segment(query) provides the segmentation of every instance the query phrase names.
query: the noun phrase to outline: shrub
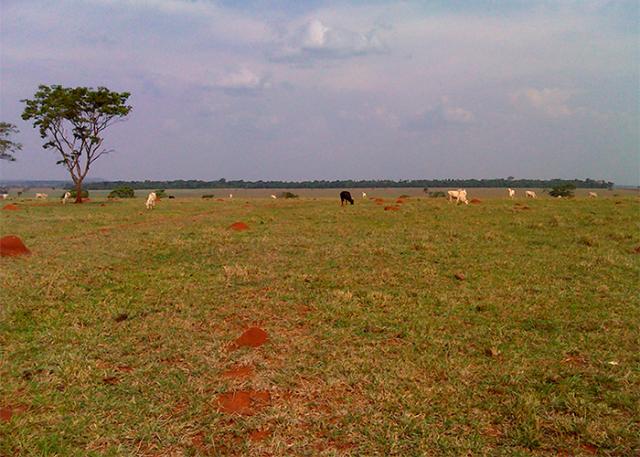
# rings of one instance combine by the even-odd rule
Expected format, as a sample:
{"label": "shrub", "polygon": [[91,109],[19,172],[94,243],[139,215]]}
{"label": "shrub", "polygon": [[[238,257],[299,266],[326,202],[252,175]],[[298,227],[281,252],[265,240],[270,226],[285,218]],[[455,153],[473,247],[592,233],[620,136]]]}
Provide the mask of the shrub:
{"label": "shrub", "polygon": [[[76,198],[76,190],[74,189],[68,189],[70,190],[66,190],[65,193],[68,192],[71,194],[71,198],[74,199]],[[83,189],[81,192],[81,198],[83,198],[84,199],[89,197],[89,194],[87,190]],[[59,197],[62,198],[64,197],[64,193]]]}
{"label": "shrub", "polygon": [[429,197],[434,198],[441,198],[446,197],[446,196],[445,192],[441,191],[433,191],[435,192],[430,192],[428,193]]}
{"label": "shrub", "polygon": [[201,198],[205,199],[209,199],[214,198],[214,194],[203,194]]}
{"label": "shrub", "polygon": [[128,186],[124,186],[113,189],[108,195],[108,198],[133,198],[135,197],[135,193],[134,189]]}
{"label": "shrub", "polygon": [[278,198],[283,198],[287,199],[296,198],[300,197],[298,195],[291,192],[285,191],[287,192],[282,192],[278,194]]}
{"label": "shrub", "polygon": [[553,187],[549,192],[549,195],[553,197],[573,197],[576,186],[571,183],[567,183],[569,184],[564,184]]}
{"label": "shrub", "polygon": [[164,188],[159,190],[156,190],[152,191],[155,192],[157,198],[159,199],[166,198],[167,196]]}

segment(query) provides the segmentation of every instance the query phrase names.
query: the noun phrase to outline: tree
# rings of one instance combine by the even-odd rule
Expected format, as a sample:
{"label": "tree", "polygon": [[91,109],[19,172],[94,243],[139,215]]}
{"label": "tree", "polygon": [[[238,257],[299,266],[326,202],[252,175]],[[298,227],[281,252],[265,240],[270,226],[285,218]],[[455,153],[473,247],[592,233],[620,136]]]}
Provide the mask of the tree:
{"label": "tree", "polygon": [[12,134],[18,133],[18,129],[15,125],[5,122],[0,122],[0,159],[10,161],[14,161],[16,160],[13,154],[22,149],[22,145],[9,139]]}
{"label": "tree", "polygon": [[573,190],[574,191],[576,187],[573,183],[569,183],[565,184],[561,184],[553,187],[551,191],[549,191],[549,195],[553,197],[562,197],[569,198],[574,196]]}
{"label": "tree", "polygon": [[82,203],[82,184],[92,164],[100,157],[113,151],[104,148],[102,135],[105,129],[126,117],[133,108],[126,104],[130,92],[113,92],[101,86],[96,89],[83,87],[67,88],[57,85],[40,85],[33,99],[22,100],[26,105],[22,116],[24,120],[34,120],[34,126],[39,128],[40,136],[47,141],[43,145],[43,149],[52,149],[58,152],[61,158],[57,163],[65,166],[70,173],[76,189],[76,203]]}

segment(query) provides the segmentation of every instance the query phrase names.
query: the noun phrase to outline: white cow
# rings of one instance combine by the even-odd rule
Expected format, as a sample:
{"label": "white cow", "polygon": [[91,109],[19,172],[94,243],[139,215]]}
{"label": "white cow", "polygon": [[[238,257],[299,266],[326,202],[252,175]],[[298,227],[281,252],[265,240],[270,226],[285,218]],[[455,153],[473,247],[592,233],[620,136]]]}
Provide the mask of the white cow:
{"label": "white cow", "polygon": [[597,198],[598,196],[599,195],[595,192],[589,192],[588,195],[589,198]]}
{"label": "white cow", "polygon": [[269,196],[273,199],[277,199],[277,196],[273,194],[272,194]]}
{"label": "white cow", "polygon": [[464,189],[460,189],[456,190],[452,190],[448,191],[448,201],[450,202],[454,200],[455,199],[456,200],[456,204],[464,202],[464,203],[468,205],[469,203],[467,199],[467,191]]}
{"label": "white cow", "polygon": [[9,194],[7,193],[2,193],[1,195],[0,193],[0,197],[2,200],[6,200],[9,196]]}
{"label": "white cow", "polygon": [[229,194],[229,198],[232,199],[233,198],[233,194]]}
{"label": "white cow", "polygon": [[537,197],[535,192],[533,191],[525,191],[525,195],[527,198],[531,198],[536,199]]}
{"label": "white cow", "polygon": [[157,196],[155,192],[150,192],[152,193],[149,193],[146,203],[146,208],[148,209],[152,209],[155,207],[157,199]]}
{"label": "white cow", "polygon": [[362,197],[364,200],[367,196],[366,192],[362,192]]}
{"label": "white cow", "polygon": [[35,196],[36,199],[46,199],[48,198],[48,194],[44,193],[36,193]]}
{"label": "white cow", "polygon": [[508,188],[508,190],[509,198],[513,199],[515,195],[515,190],[511,188]]}
{"label": "white cow", "polygon": [[71,193],[69,192],[65,192],[64,196],[63,194],[62,203],[64,204],[68,203],[67,202],[71,197]]}

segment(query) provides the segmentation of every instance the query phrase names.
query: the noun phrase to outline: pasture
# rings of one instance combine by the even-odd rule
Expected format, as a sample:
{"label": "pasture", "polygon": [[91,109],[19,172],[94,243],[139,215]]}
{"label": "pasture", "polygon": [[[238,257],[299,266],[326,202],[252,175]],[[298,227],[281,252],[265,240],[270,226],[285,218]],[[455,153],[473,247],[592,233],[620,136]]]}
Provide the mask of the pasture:
{"label": "pasture", "polygon": [[[294,456],[589,455],[628,456],[640,451],[640,252],[639,201],[634,196],[574,200],[482,198],[480,205],[456,206],[442,199],[412,198],[397,204],[398,189],[380,206],[354,190],[356,204],[341,208],[338,197],[283,200],[237,197],[221,201],[192,198],[162,199],[153,211],[145,211],[143,198],[110,202],[98,198],[82,205],[20,201],[16,211],[0,211],[1,235],[19,235],[33,255],[0,258],[0,456],[185,456],[208,455]],[[249,328],[264,329],[268,338],[245,346],[239,336]],[[234,222],[245,222],[249,230],[229,230]],[[384,205],[398,205],[399,211],[384,211]]]}

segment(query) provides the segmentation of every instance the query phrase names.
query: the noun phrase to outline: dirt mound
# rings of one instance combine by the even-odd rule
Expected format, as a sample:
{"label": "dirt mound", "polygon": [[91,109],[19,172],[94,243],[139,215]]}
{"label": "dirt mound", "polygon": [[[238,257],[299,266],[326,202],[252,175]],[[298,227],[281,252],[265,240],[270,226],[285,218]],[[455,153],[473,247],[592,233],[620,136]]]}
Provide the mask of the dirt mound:
{"label": "dirt mound", "polygon": [[244,231],[249,229],[249,227],[246,223],[242,222],[236,222],[232,224],[231,224],[228,228],[232,230],[239,231]]}
{"label": "dirt mound", "polygon": [[396,200],[396,202],[397,204],[401,204],[405,203],[405,200],[400,198]]}
{"label": "dirt mound", "polygon": [[458,272],[454,274],[455,279],[462,281],[466,279],[465,275],[463,273],[459,272]]}
{"label": "dirt mound", "polygon": [[241,336],[236,339],[234,343],[236,347],[258,347],[262,345],[266,342],[268,338],[268,334],[263,330],[257,327],[251,327],[244,332]]}
{"label": "dirt mound", "polygon": [[247,379],[253,377],[254,373],[253,367],[244,365],[246,366],[239,366],[233,367],[223,372],[222,375],[223,378],[238,379]]}
{"label": "dirt mound", "polygon": [[7,204],[1,209],[5,210],[8,210],[13,211],[21,209],[15,204],[11,204],[13,203],[9,204]]}
{"label": "dirt mound", "polygon": [[237,414],[249,416],[254,414],[261,408],[265,406],[269,403],[271,397],[268,391],[239,390],[227,393],[219,394],[217,398],[219,412],[231,414]]}
{"label": "dirt mound", "polygon": [[26,247],[20,238],[12,235],[10,235],[0,238],[0,256],[4,257],[7,256],[12,256],[27,255],[31,254],[30,250]]}
{"label": "dirt mound", "polygon": [[224,202],[225,200],[221,198],[217,198],[216,201],[220,202]]}
{"label": "dirt mound", "polygon": [[268,429],[260,429],[252,431],[249,435],[249,437],[250,441],[254,442],[258,442],[263,441],[269,437],[269,435],[270,437],[272,432]]}
{"label": "dirt mound", "polygon": [[473,204],[479,204],[483,202],[480,199],[474,198],[470,200],[470,203]]}
{"label": "dirt mound", "polygon": [[384,207],[384,211],[399,211],[400,209],[400,207],[391,205],[393,206],[386,206]]}

